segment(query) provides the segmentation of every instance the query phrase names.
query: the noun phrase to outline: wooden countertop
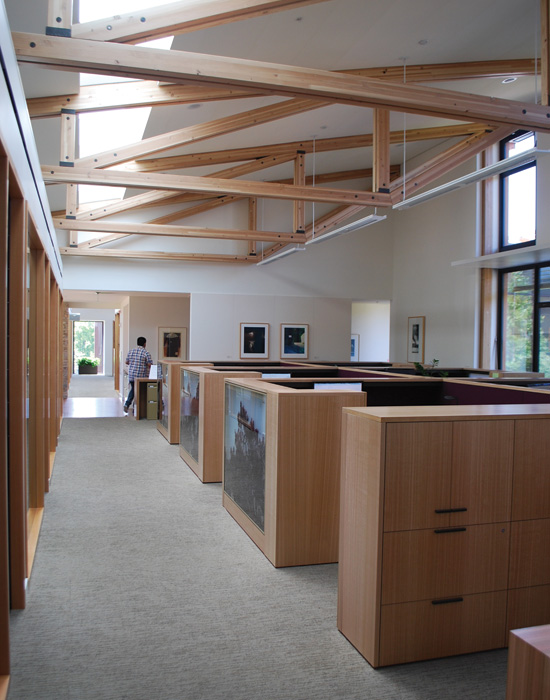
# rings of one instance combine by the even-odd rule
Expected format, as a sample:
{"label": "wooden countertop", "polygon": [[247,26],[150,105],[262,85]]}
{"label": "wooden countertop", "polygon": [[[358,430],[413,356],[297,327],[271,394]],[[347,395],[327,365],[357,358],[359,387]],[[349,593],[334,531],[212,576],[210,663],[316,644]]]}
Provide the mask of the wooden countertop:
{"label": "wooden countertop", "polygon": [[429,406],[389,406],[357,408],[343,408],[345,413],[362,416],[378,422],[382,422],[441,421],[452,419],[474,420],[493,419],[519,419],[550,418],[550,404],[498,404],[496,405],[469,405]]}

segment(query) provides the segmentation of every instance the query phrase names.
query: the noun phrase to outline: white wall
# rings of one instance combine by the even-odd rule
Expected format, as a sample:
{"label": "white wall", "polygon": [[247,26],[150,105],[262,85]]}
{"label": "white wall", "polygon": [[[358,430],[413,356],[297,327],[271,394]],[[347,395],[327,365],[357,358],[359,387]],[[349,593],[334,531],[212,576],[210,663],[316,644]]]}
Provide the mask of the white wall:
{"label": "white wall", "polygon": [[138,336],[144,336],[147,340],[147,349],[150,353],[155,364],[158,359],[158,338],[159,328],[173,327],[189,329],[190,320],[189,313],[189,297],[183,295],[174,297],[152,296],[138,296],[129,298],[128,315],[128,336],[123,352],[123,363],[129,349],[135,347]]}
{"label": "white wall", "polygon": [[351,333],[359,335],[359,360],[364,362],[377,361],[388,362],[390,354],[390,301],[376,301],[374,302],[357,302],[352,304],[352,312]]}
{"label": "white wall", "polygon": [[[407,358],[407,338],[408,316],[425,316],[425,363],[438,358],[442,366],[476,366],[476,317],[479,271],[471,268],[452,266],[452,262],[475,257],[476,244],[476,189],[475,185],[440,197],[402,212],[394,212],[392,218],[394,229],[394,278],[392,308],[390,356],[393,362],[405,362]],[[474,169],[472,164],[460,172],[456,171],[456,176]]]}
{"label": "white wall", "polygon": [[191,299],[191,331],[189,360],[240,360],[240,323],[269,323],[269,361],[280,360],[280,324],[309,324],[309,360],[349,360],[349,342],[351,323],[351,300],[339,299],[279,296],[194,294]]}

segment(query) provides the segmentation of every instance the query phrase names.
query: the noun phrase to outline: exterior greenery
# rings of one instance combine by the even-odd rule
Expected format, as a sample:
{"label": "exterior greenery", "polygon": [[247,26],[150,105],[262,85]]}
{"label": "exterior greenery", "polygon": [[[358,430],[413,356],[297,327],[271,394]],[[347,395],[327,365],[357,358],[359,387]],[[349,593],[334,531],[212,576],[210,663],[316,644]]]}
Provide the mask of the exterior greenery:
{"label": "exterior greenery", "polygon": [[100,359],[98,358],[93,358],[83,357],[78,360],[78,366],[92,366],[97,367],[100,363]]}

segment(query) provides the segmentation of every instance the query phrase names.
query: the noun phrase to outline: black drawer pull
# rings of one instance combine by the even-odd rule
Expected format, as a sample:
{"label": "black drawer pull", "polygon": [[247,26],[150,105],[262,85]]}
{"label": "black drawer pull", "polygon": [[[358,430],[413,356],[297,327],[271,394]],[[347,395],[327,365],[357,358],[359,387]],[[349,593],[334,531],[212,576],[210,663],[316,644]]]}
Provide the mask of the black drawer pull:
{"label": "black drawer pull", "polygon": [[467,527],[457,527],[457,528],[435,529],[434,532],[436,534],[442,534],[451,533],[462,532],[466,531]]}
{"label": "black drawer pull", "polygon": [[432,605],[440,605],[454,603],[463,602],[463,598],[461,597],[457,597],[455,598],[443,599],[433,600],[431,601]]}
{"label": "black drawer pull", "polygon": [[466,512],[468,508],[462,507],[460,508],[439,509],[435,509],[435,513],[439,514],[450,513]]}

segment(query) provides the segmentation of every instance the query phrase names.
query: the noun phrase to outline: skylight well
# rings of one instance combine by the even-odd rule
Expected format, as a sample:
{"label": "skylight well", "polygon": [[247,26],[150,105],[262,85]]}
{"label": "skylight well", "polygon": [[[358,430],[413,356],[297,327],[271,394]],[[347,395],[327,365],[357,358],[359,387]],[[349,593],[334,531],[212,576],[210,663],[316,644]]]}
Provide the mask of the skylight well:
{"label": "skylight well", "polygon": [[[79,157],[84,157],[137,142],[142,139],[152,107],[140,107],[129,109],[111,110],[100,112],[93,112],[79,115],[78,143]],[[165,0],[79,0],[79,14],[80,22],[87,22],[120,14],[168,4]],[[89,185],[78,185],[78,204],[121,200],[124,196],[125,188]],[[129,82],[133,79],[82,73],[79,79],[82,86]],[[174,38],[170,36],[139,44],[155,48],[170,49]]]}

